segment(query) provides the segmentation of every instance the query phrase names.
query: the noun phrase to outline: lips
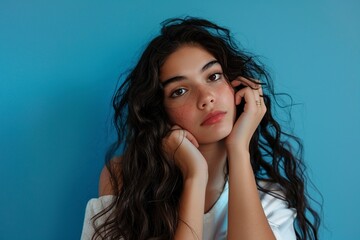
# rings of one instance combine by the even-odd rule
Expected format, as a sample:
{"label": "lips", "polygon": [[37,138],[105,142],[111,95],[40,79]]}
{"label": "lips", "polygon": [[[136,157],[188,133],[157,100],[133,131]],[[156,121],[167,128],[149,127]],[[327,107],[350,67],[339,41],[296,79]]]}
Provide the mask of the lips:
{"label": "lips", "polygon": [[204,125],[211,125],[219,122],[223,119],[226,114],[226,112],[222,111],[214,111],[216,112],[212,112],[208,114],[205,118],[205,120],[201,123],[202,127]]}

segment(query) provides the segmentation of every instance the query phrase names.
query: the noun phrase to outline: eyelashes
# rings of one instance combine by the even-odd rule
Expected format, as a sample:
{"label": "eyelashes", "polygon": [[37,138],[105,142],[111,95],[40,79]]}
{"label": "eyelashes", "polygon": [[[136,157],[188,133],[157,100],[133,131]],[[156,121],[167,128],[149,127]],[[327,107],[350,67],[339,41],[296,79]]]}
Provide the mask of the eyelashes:
{"label": "eyelashes", "polygon": [[222,73],[215,73],[213,74],[212,74],[207,78],[211,81],[216,81],[220,79],[223,75]]}
{"label": "eyelashes", "polygon": [[[176,98],[182,96],[188,92],[188,89],[185,87],[180,87],[170,92],[170,98]],[[223,73],[221,72],[215,72],[217,73],[213,73],[208,76],[207,81],[211,83],[212,82],[216,82],[222,79],[223,79]]]}
{"label": "eyelashes", "polygon": [[171,93],[170,97],[173,98],[175,98],[183,95],[188,91],[184,88],[179,88],[175,90]]}

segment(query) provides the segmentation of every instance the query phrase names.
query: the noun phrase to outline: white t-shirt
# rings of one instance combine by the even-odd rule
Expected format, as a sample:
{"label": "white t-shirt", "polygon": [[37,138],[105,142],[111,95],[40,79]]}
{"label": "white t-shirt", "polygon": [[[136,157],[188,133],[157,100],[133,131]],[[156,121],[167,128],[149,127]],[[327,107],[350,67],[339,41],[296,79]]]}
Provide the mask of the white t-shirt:
{"label": "white t-shirt", "polygon": [[[280,199],[274,197],[266,193],[259,191],[259,196],[266,216],[270,226],[277,240],[296,240],[296,237],[293,225],[294,220],[296,216],[296,212],[295,209],[289,209],[286,202]],[[228,201],[228,182],[227,182],[222,193],[212,208],[204,215],[203,236],[203,240],[225,240],[227,237]],[[94,233],[94,230],[91,218],[109,205],[112,200],[113,196],[108,195],[92,199],[87,203],[81,240],[85,240],[90,239]],[[99,222],[104,221],[108,215],[106,215],[98,220]],[[260,184],[266,184],[265,182]]]}

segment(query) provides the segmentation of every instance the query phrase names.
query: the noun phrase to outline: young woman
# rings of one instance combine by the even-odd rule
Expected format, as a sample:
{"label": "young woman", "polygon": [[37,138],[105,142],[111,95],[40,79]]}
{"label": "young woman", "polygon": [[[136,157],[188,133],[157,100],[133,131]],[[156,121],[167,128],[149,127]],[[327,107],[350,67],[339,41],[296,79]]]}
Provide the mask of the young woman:
{"label": "young woman", "polygon": [[[134,67],[114,96],[113,104],[115,111],[114,120],[118,135],[118,140],[109,151],[106,164],[100,177],[99,198],[90,200],[87,206],[83,230],[82,239],[255,239],[318,239],[319,216],[310,206],[305,188],[305,178],[301,153],[301,144],[297,138],[283,131],[272,115],[274,94],[270,78],[262,66],[250,55],[241,50],[232,39],[229,30],[203,19],[187,18],[169,20],[163,24],[161,34],[151,41]],[[121,157],[114,156],[119,150],[123,152]],[[294,152],[296,146],[300,151]]]}

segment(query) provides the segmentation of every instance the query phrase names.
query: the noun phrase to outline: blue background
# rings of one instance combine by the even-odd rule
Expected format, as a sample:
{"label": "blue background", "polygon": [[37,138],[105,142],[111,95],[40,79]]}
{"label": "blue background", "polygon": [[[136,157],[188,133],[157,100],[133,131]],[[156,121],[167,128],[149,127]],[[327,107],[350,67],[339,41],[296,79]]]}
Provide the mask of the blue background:
{"label": "blue background", "polygon": [[359,79],[360,59],[360,2],[347,0],[341,1],[223,1],[156,1],[74,0],[50,1],[0,0],[0,229],[0,239],[79,239],[82,227],[83,216],[87,200],[97,196],[98,177],[103,164],[105,150],[112,140],[110,100],[117,83],[118,76],[135,62],[143,47],[158,31],[160,22],[169,17],[191,15],[208,18],[231,29],[245,48],[261,56],[271,71],[278,91],[289,93],[299,105],[293,107],[293,125],[296,133],[305,141],[305,153],[310,175],[324,197],[324,226],[320,229],[322,239],[355,239],[360,235],[358,206],[360,199],[358,180],[359,161],[360,109]]}

